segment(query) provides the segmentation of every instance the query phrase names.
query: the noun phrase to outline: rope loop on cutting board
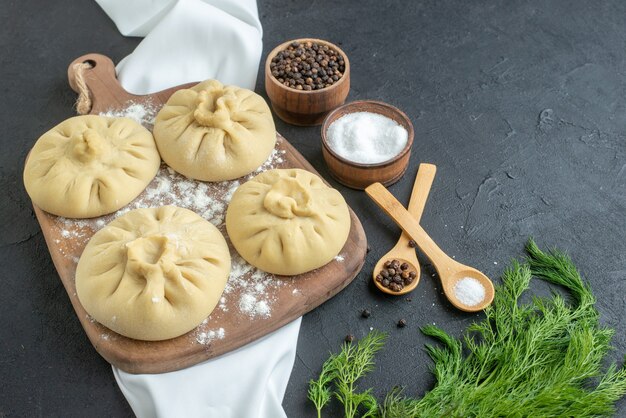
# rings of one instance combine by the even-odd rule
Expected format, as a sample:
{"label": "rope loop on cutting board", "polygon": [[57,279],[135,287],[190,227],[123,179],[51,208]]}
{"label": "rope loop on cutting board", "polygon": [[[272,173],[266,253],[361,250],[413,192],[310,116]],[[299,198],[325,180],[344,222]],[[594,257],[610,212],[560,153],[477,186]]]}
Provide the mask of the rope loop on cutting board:
{"label": "rope loop on cutting board", "polygon": [[93,67],[87,62],[82,63],[77,63],[73,65],[73,68],[75,76],[75,83],[79,94],[75,104],[76,110],[78,114],[83,115],[88,114],[91,109],[92,105],[91,98],[90,100],[89,90],[85,81],[84,75],[84,71]]}

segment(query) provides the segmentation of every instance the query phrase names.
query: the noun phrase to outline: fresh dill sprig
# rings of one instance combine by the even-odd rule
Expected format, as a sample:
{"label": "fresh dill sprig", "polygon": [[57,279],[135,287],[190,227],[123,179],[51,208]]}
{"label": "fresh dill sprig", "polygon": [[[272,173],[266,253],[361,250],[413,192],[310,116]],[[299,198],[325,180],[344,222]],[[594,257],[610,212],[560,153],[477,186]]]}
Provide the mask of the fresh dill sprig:
{"label": "fresh dill sprig", "polygon": [[354,418],[361,408],[365,410],[360,417],[377,416],[379,408],[376,400],[369,389],[361,393],[356,393],[356,384],[357,380],[368,373],[373,369],[375,354],[383,348],[387,334],[376,331],[372,331],[356,344],[344,343],[340,352],[332,355],[324,364],[319,379],[309,381],[308,398],[314,403],[319,417],[321,417],[321,410],[331,399],[331,384],[335,387],[334,396],[344,405],[344,413],[347,418]]}
{"label": "fresh dill sprig", "polygon": [[366,412],[360,417],[367,417],[372,416],[378,412],[378,406],[376,400],[369,389],[361,393],[355,393],[355,384],[357,380],[371,371],[374,365],[374,355],[383,348],[386,339],[386,335],[377,331],[372,331],[355,346],[349,343],[344,343],[342,350],[337,357],[336,364],[336,379],[335,377],[336,390],[335,395],[344,406],[345,418],[351,418],[355,416],[360,406],[366,407]]}
{"label": "fresh dill sprig", "polygon": [[[433,363],[432,370],[436,378],[436,385],[420,399],[409,398],[398,388],[391,391],[376,412],[372,409],[376,403],[369,390],[355,395],[353,386],[341,383],[335,378],[337,389],[334,395],[343,402],[346,416],[353,417],[359,408],[346,407],[347,402],[353,402],[363,395],[368,399],[360,401],[368,408],[363,416],[400,417],[589,417],[612,416],[615,402],[626,394],[626,368],[611,365],[603,372],[603,362],[609,350],[614,330],[599,325],[599,314],[595,307],[595,298],[589,285],[583,281],[571,260],[558,250],[542,252],[530,239],[526,247],[528,256],[524,263],[513,262],[502,277],[503,284],[497,287],[493,304],[485,310],[486,319],[470,326],[462,340],[450,336],[443,330],[434,326],[423,327],[422,332],[438,341],[439,346],[426,346]],[[522,304],[519,299],[528,288],[533,276],[564,288],[570,294],[567,299],[555,293],[549,298],[534,298],[531,302]],[[343,373],[356,367],[348,365],[356,360],[355,350],[344,348],[338,355]],[[361,368],[357,378],[371,370],[371,366]],[[375,352],[382,347],[382,339]]]}
{"label": "fresh dill sprig", "polygon": [[308,397],[314,404],[316,408],[318,418],[321,418],[321,411],[326,404],[331,400],[331,392],[330,385],[332,381],[336,376],[336,369],[337,355],[331,355],[324,363],[319,378],[316,380],[310,380],[309,384]]}

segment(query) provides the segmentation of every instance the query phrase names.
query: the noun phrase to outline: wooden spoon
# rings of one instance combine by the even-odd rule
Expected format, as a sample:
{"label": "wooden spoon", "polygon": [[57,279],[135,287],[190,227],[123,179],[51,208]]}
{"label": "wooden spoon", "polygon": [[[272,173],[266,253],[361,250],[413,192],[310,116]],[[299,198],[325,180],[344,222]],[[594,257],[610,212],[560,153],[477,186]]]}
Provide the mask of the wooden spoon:
{"label": "wooden spoon", "polygon": [[[435,267],[442,283],[444,293],[450,302],[459,309],[468,312],[476,312],[482,310],[492,303],[495,291],[493,285],[488,277],[476,269],[462,264],[454,260],[439,248],[417,221],[387,189],[381,183],[374,183],[365,189],[366,193],[411,237],[428,257]],[[471,306],[462,303],[457,297],[454,290],[455,285],[463,278],[471,278],[477,280],[484,287],[485,293],[483,301]]]}
{"label": "wooden spoon", "polygon": [[[408,245],[411,238],[406,232],[403,232],[396,245],[379,260],[375,266],[373,272],[373,279],[375,284],[382,292],[393,295],[402,295],[414,290],[420,279],[420,266],[416,254],[415,248],[412,248]],[[436,171],[436,165],[422,163],[419,167],[418,172],[416,176],[407,210],[418,222],[421,218]],[[413,271],[417,274],[412,282],[400,291],[393,291],[383,286],[380,282],[376,281],[376,276],[383,268],[385,261],[396,259],[409,265],[409,271]]]}

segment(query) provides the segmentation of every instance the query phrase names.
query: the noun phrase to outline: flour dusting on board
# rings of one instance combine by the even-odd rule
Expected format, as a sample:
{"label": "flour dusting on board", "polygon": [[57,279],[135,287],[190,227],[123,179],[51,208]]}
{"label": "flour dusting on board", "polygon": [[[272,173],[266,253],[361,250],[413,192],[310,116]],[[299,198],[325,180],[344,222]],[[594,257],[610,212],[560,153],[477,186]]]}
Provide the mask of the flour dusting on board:
{"label": "flour dusting on board", "polygon": [[[226,233],[225,222],[225,213],[234,192],[241,183],[264,171],[276,168],[282,168],[286,151],[275,148],[267,160],[254,172],[243,179],[211,183],[193,180],[179,174],[163,163],[155,178],[135,200],[115,213],[92,219],[71,219],[60,217],[56,218],[56,225],[63,240],[58,243],[60,252],[77,264],[78,258],[74,255],[81,251],[93,234],[118,217],[134,209],[174,205],[192,210],[217,227],[225,236],[230,248],[232,256],[231,272],[221,299],[209,318],[195,330],[193,339],[199,344],[208,345],[211,341],[224,338],[225,332],[224,328],[214,329],[207,329],[206,324],[213,318],[218,318],[230,309],[234,309],[251,318],[270,318],[275,298],[272,291],[279,287],[291,284],[293,282],[278,279],[273,275],[261,271],[250,265],[235,252]],[[159,108],[150,102],[135,103],[131,101],[127,108],[118,111],[110,110],[99,115],[110,117],[129,117],[151,130]],[[283,140],[278,138],[277,145]]]}
{"label": "flour dusting on board", "polygon": [[209,321],[206,318],[197,328],[195,332],[195,341],[200,344],[205,345],[209,345],[213,341],[217,339],[221,340],[225,337],[226,333],[224,328],[212,329],[208,329],[207,326]]}
{"label": "flour dusting on board", "polygon": [[98,115],[106,117],[127,117],[142,125],[148,129],[152,130],[157,113],[159,109],[154,103],[149,100],[141,103],[129,102],[129,106],[121,110],[109,110],[105,112],[102,112]]}
{"label": "flour dusting on board", "polygon": [[274,290],[286,284],[286,282],[276,279],[275,276],[264,272],[252,266],[235,253],[232,257],[231,273],[224,291],[224,298],[227,300],[232,293],[239,293],[238,307],[241,312],[251,317],[271,317],[271,306],[275,299],[271,295],[275,293]]}

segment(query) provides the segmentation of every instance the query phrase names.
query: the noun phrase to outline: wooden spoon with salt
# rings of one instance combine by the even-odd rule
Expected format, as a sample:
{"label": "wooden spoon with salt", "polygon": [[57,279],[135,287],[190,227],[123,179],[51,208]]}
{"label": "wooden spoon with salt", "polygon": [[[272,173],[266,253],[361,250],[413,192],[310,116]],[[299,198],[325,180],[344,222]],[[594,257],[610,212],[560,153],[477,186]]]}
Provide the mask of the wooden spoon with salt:
{"label": "wooden spoon with salt", "polygon": [[[403,295],[415,289],[420,279],[420,266],[417,258],[415,248],[409,247],[409,242],[412,238],[405,232],[403,232],[397,243],[392,249],[379,259],[373,270],[373,280],[378,289],[385,293],[392,295]],[[419,166],[410,198],[407,210],[418,222],[421,218],[436,171],[436,165],[422,163]],[[376,280],[376,276],[380,273],[384,266],[385,262],[394,259],[405,262],[409,265],[408,271],[414,271],[416,275],[412,282],[399,291],[393,291],[385,287],[381,283]]]}
{"label": "wooden spoon with salt", "polygon": [[[468,312],[475,312],[485,309],[493,300],[495,290],[492,282],[486,275],[474,268],[457,262],[442,251],[416,220],[390,192],[381,183],[374,183],[366,188],[365,191],[371,199],[375,201],[391,218],[399,226],[411,237],[428,257],[435,267],[441,280],[444,293],[450,302],[458,309]],[[482,288],[484,292],[482,300],[471,304],[464,303],[456,293],[464,290],[458,286],[462,284],[464,288],[467,283],[475,290]],[[464,300],[472,299],[475,295],[463,295]],[[476,281],[481,285],[479,287]]]}

